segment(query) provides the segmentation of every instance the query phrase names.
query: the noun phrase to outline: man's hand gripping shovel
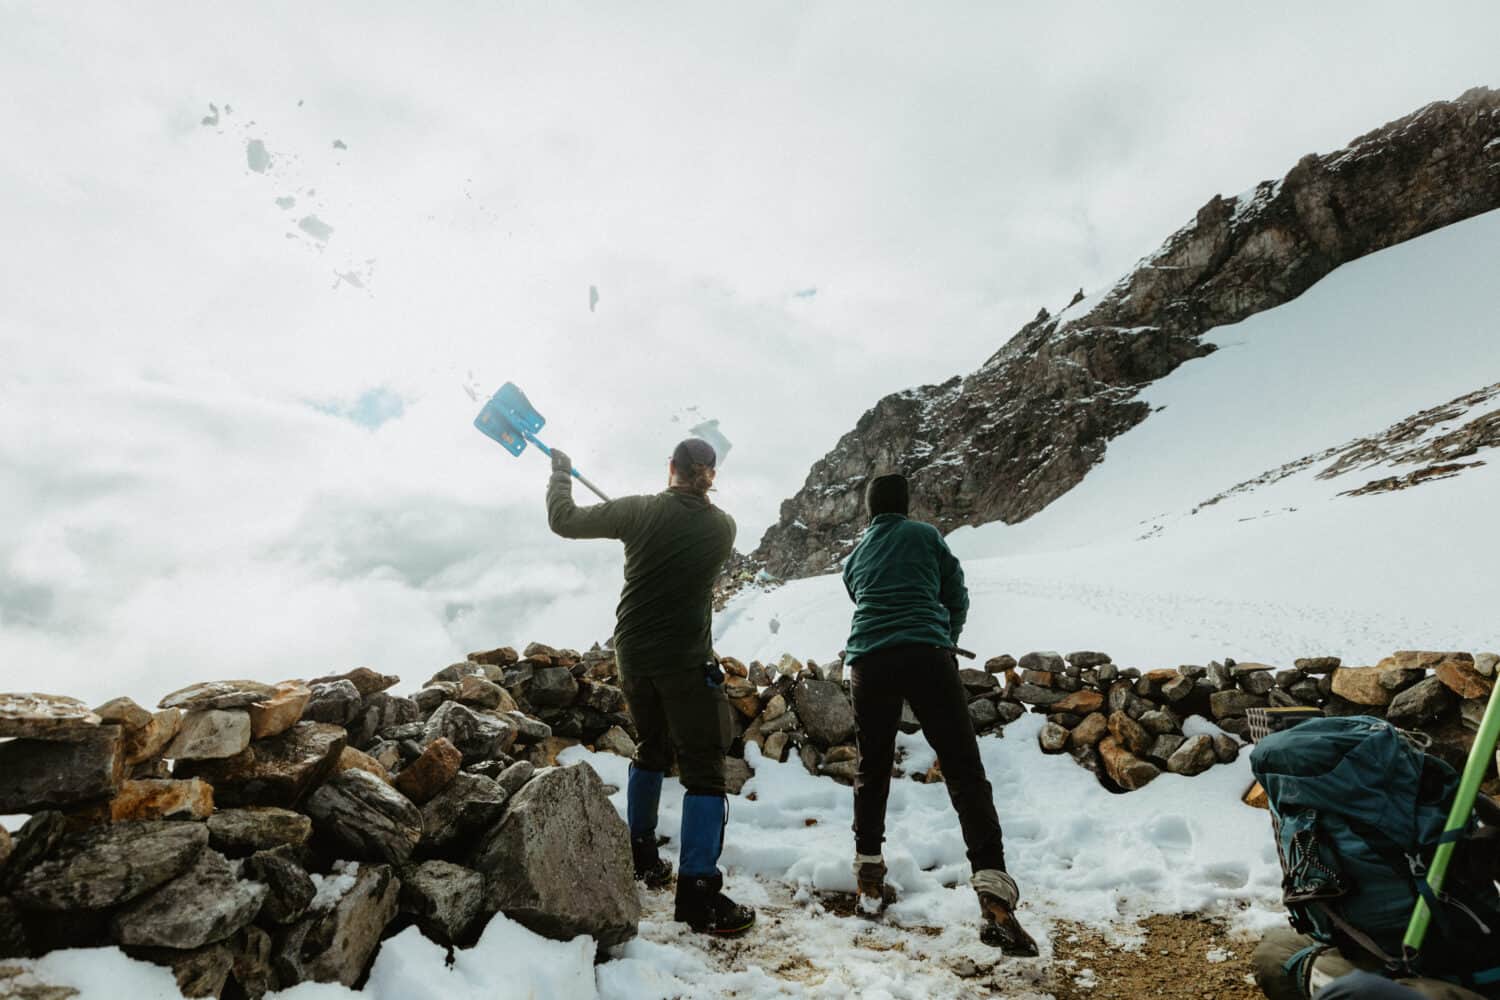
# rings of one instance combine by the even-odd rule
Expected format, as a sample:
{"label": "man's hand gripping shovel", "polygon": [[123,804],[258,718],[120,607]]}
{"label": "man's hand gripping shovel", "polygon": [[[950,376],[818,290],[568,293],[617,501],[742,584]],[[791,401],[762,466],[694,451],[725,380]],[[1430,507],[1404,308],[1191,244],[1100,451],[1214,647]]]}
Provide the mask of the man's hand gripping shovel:
{"label": "man's hand gripping shovel", "polygon": [[[514,383],[507,382],[489,399],[474,421],[475,426],[483,433],[500,444],[514,456],[520,456],[530,441],[544,455],[551,457],[553,451],[536,436],[545,424],[545,418],[534,408],[525,395]],[[571,475],[603,500],[608,501],[609,497],[575,468],[570,468]]]}

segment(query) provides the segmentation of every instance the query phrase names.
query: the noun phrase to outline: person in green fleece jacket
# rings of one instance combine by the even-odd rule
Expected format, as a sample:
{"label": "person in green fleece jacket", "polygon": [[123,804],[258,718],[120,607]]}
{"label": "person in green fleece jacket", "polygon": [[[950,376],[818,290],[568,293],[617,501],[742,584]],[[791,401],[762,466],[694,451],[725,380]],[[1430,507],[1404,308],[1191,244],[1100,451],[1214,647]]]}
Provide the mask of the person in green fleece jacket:
{"label": "person in green fleece jacket", "polygon": [[843,581],[856,606],[846,650],[857,728],[858,767],[854,785],[855,872],[862,910],[878,913],[888,899],[882,848],[897,729],[904,701],[909,704],[937,758],[964,836],[982,916],[981,940],[1011,955],[1036,956],[1037,946],[1015,917],[1020,891],[1006,870],[1002,832],[980,754],[955,654],[970,604],[961,566],[935,527],[909,518],[909,485],[902,475],[882,475],[871,479],[865,501],[872,520],[844,567]]}
{"label": "person in green fleece jacket", "polygon": [[588,507],[578,507],[572,499],[572,460],[556,448],[545,501],[551,531],[568,539],[619,539],[625,546],[624,584],[617,610],[614,644],[623,691],[640,739],[628,779],[627,814],[636,877],[652,888],[665,888],[673,873],[656,849],[658,804],[665,772],[675,759],[684,793],[674,917],[698,931],[720,935],[741,934],[755,922],[755,910],[734,902],[722,893],[723,876],[718,867],[727,813],[724,757],[733,737],[731,712],[711,638],[712,587],[731,552],[736,532],[735,521],[707,497],[716,477],[717,454],[708,442],[693,437],[678,443],[669,461],[667,490],[653,495],[628,496]]}

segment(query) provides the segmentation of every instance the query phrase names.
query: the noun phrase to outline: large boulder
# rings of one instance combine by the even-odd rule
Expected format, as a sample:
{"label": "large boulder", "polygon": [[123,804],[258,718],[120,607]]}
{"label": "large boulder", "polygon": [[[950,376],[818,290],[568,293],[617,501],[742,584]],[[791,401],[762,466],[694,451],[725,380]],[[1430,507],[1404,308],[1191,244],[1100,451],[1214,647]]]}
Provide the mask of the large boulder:
{"label": "large boulder", "polygon": [[1396,695],[1391,701],[1386,714],[1389,721],[1398,726],[1416,726],[1433,721],[1446,712],[1457,703],[1457,699],[1445,682],[1437,675],[1423,680]]}
{"label": "large boulder", "polygon": [[501,821],[488,834],[473,857],[471,866],[486,875],[487,905],[543,935],[563,940],[586,933],[608,947],[636,936],[641,910],[635,890],[628,829],[608,798],[602,781],[586,763],[539,772],[515,795]]}
{"label": "large boulder", "polygon": [[401,884],[389,865],[360,866],[348,879],[349,883],[330,905],[319,908],[311,915],[283,930],[275,939],[272,960],[276,980],[283,989],[304,981],[338,983],[351,988],[363,978],[386,927],[397,912]]}
{"label": "large boulder", "polygon": [[231,758],[177,762],[174,768],[175,778],[201,777],[214,786],[216,803],[222,806],[272,805],[292,806],[331,772],[346,744],[346,733],[340,726],[304,721],[293,726],[281,735],[253,743],[244,751]]}
{"label": "large boulder", "polygon": [[422,814],[415,805],[384,781],[364,770],[352,769],[337,773],[307,799],[306,809],[319,831],[336,841],[354,859],[401,863],[408,858],[421,838],[423,829]]}
{"label": "large boulder", "polygon": [[797,683],[792,693],[797,715],[810,739],[821,746],[828,747],[847,742],[854,734],[855,720],[852,704],[839,684],[829,681],[806,678]]}
{"label": "large boulder", "polygon": [[74,806],[111,797],[118,789],[123,777],[120,727],[115,725],[97,725],[67,741],[28,739],[15,739],[0,744],[0,814],[31,814],[54,808]]}
{"label": "large boulder", "polygon": [[171,948],[182,950],[195,949],[227,938],[247,925],[256,917],[267,894],[267,887],[257,882],[239,881],[229,863],[223,856],[210,849],[201,852],[193,866],[181,875],[121,910],[111,919],[112,938],[122,945]]}
{"label": "large boulder", "polygon": [[209,833],[202,823],[157,821],[98,826],[63,839],[47,857],[17,874],[10,894],[26,908],[51,911],[100,910],[127,903],[187,871],[206,847]]}

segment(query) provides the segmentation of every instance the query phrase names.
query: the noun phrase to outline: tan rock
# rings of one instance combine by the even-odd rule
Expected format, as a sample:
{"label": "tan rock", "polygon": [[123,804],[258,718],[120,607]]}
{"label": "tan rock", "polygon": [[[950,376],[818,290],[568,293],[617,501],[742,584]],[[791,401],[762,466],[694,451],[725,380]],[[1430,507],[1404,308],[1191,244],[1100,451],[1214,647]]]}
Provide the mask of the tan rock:
{"label": "tan rock", "polygon": [[1153,746],[1154,738],[1142,725],[1123,711],[1116,711],[1108,717],[1108,731],[1118,745],[1130,753],[1137,755],[1145,754]]}
{"label": "tan rock", "polygon": [[785,731],[773,733],[764,739],[763,752],[766,757],[776,761],[781,762],[785,760],[789,741],[789,736]]}
{"label": "tan rock", "polygon": [[855,746],[845,744],[833,747],[828,752],[824,759],[824,765],[834,763],[857,760],[858,755]]}
{"label": "tan rock", "polygon": [[1242,800],[1245,804],[1257,809],[1269,809],[1268,798],[1266,791],[1259,782],[1254,782],[1244,794]]}
{"label": "tan rock", "polygon": [[740,681],[726,684],[725,693],[730,703],[741,716],[748,720],[755,719],[760,713],[760,699],[754,687],[746,682]]}
{"label": "tan rock", "polygon": [[1494,679],[1482,675],[1476,668],[1472,659],[1466,661],[1454,658],[1444,660],[1436,666],[1435,674],[1442,683],[1460,697],[1466,699],[1479,699],[1488,698],[1494,686]]}
{"label": "tan rock", "polygon": [[531,750],[530,761],[536,768],[558,766],[558,755],[567,748],[580,745],[578,740],[570,738],[554,736],[549,736],[535,745]]}
{"label": "tan rock", "polygon": [[519,708],[510,693],[503,687],[481,676],[475,675],[466,675],[458,681],[456,697],[462,703],[503,712],[514,711]]}
{"label": "tan rock", "polygon": [[1108,720],[1102,712],[1096,711],[1086,716],[1071,732],[1069,739],[1069,747],[1073,749],[1097,745],[1109,732]]}
{"label": "tan rock", "polygon": [[226,680],[201,682],[175,691],[161,699],[157,708],[181,708],[188,711],[200,711],[212,709],[244,708],[251,704],[274,696],[275,688],[271,685],[249,680]]}
{"label": "tan rock", "polygon": [[366,772],[388,783],[392,780],[389,773],[381,763],[369,755],[353,747],[345,746],[341,752],[334,766],[334,773],[341,773],[348,770],[358,770]]}
{"label": "tan rock", "polygon": [[396,789],[418,806],[426,803],[450,783],[460,770],[462,763],[462,754],[448,739],[440,737],[428,744],[421,755],[398,773],[393,783]]}
{"label": "tan rock", "polygon": [[164,752],[165,756],[178,760],[222,759],[235,756],[245,750],[250,742],[251,725],[248,713],[242,709],[206,709],[188,712],[183,718],[180,730]]}
{"label": "tan rock", "polygon": [[1086,716],[1099,711],[1103,705],[1104,699],[1103,695],[1095,690],[1083,689],[1070,694],[1048,708],[1049,714],[1054,713],[1067,712],[1082,716]]}
{"label": "tan rock", "polygon": [[748,678],[748,668],[744,663],[733,657],[721,657],[720,661],[722,668],[728,676],[743,678]]}
{"label": "tan rock", "polygon": [[265,701],[252,704],[248,709],[251,725],[251,739],[262,739],[281,734],[298,722],[311,697],[311,688],[297,681],[288,681],[277,685],[275,695]]}
{"label": "tan rock", "polygon": [[633,759],[637,751],[637,746],[635,742],[624,729],[617,725],[612,726],[601,735],[596,742],[597,751],[613,753],[626,758]]}
{"label": "tan rock", "polygon": [[1396,667],[1403,669],[1413,669],[1425,671],[1434,669],[1441,663],[1448,660],[1459,660],[1473,663],[1473,658],[1471,654],[1463,652],[1405,650],[1398,651],[1390,658]]}
{"label": "tan rock", "polygon": [[118,793],[109,803],[109,817],[112,822],[178,819],[205,820],[214,813],[213,787],[198,778],[185,780],[131,780],[123,782]]}
{"label": "tan rock", "polygon": [[53,740],[87,739],[100,726],[101,718],[80,701],[63,696],[31,692],[27,693],[0,693],[0,738],[8,737]]}
{"label": "tan rock", "polygon": [[117,697],[94,709],[94,713],[104,722],[121,725],[122,735],[128,739],[132,731],[143,729],[153,722],[153,713],[142,707],[128,697]]}
{"label": "tan rock", "polygon": [[154,713],[140,706],[128,697],[120,697],[102,705],[94,711],[104,722],[119,725],[122,732],[124,763],[129,766],[140,764],[158,755],[177,734],[181,719],[181,712],[177,709],[164,709]]}
{"label": "tan rock", "polygon": [[769,722],[785,714],[789,707],[784,694],[777,693],[769,699],[761,716],[762,721]]}
{"label": "tan rock", "polygon": [[3,866],[13,851],[14,844],[8,829],[0,824],[0,866]]}
{"label": "tan rock", "polygon": [[487,651],[469,653],[467,659],[477,663],[505,667],[511,666],[517,663],[521,657],[513,647],[506,646]]}
{"label": "tan rock", "polygon": [[1332,692],[1353,703],[1368,706],[1384,706],[1388,704],[1395,693],[1380,682],[1384,671],[1378,667],[1340,667],[1332,673]]}
{"label": "tan rock", "polygon": [[399,676],[382,674],[367,667],[359,667],[344,673],[324,676],[307,681],[309,687],[318,684],[347,680],[353,683],[362,698],[366,698],[373,694],[386,690],[399,682]]}
{"label": "tan rock", "polygon": [[1160,774],[1160,770],[1154,765],[1140,759],[1120,744],[1114,737],[1110,736],[1103,739],[1098,746],[1100,757],[1110,777],[1123,789],[1127,791],[1136,790],[1148,784]]}

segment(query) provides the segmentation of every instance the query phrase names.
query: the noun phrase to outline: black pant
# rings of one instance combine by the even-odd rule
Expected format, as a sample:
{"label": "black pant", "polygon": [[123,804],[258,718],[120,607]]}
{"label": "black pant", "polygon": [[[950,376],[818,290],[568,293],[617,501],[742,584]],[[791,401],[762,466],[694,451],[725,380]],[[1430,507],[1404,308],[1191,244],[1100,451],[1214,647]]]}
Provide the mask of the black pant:
{"label": "black pant", "polygon": [[637,677],[622,669],[621,683],[639,738],[635,762],[642,770],[666,772],[676,757],[682,784],[688,793],[722,795],[726,792],[724,756],[733,739],[732,710],[723,691],[722,677],[716,678],[702,665],[686,669]]}
{"label": "black pant", "polygon": [[910,705],[928,742],[937,753],[945,783],[959,820],[973,870],[1005,870],[1002,832],[980,756],[954,654],[933,646],[907,645],[881,649],[858,658],[851,666],[851,682],[858,733],[859,769],[854,784],[854,829],[857,853],[872,855],[881,853],[897,730],[904,700]]}

